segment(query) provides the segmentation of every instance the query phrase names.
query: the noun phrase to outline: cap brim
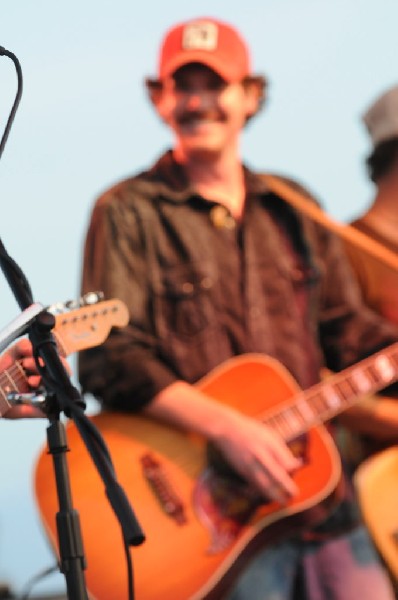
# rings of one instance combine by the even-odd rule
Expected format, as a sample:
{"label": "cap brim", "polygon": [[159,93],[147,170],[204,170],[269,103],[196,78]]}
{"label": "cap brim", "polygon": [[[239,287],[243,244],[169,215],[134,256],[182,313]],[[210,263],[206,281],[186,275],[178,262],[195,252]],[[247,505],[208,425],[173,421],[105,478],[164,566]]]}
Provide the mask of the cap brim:
{"label": "cap brim", "polygon": [[236,82],[242,80],[249,73],[238,72],[236,68],[230,68],[235,66],[234,65],[226,64],[217,56],[201,51],[188,51],[175,56],[163,66],[159,75],[160,79],[170,76],[175,73],[176,70],[188,64],[197,63],[203,64],[216,72],[223,79],[228,82]]}

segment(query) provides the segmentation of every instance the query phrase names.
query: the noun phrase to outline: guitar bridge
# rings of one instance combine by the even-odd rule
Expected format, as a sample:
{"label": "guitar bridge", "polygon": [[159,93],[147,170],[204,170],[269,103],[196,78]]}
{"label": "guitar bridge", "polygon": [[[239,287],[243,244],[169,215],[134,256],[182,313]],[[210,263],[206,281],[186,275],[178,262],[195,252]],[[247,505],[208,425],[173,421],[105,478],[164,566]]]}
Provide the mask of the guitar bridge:
{"label": "guitar bridge", "polygon": [[146,453],[141,457],[141,461],[144,476],[160,503],[165,513],[174,519],[178,525],[184,525],[187,521],[183,503],[173,489],[170,482],[159,461],[150,453]]}

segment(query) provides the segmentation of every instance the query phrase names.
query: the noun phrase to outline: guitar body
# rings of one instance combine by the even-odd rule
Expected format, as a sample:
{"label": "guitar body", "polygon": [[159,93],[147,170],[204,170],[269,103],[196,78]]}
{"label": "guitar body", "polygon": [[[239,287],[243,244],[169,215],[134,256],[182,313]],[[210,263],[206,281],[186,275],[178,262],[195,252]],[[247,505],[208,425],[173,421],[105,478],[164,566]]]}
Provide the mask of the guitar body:
{"label": "guitar body", "polygon": [[398,458],[398,446],[393,446],[369,458],[362,463],[355,472],[354,481],[364,519],[375,543],[394,580],[398,586]]}
{"label": "guitar body", "polygon": [[[104,413],[91,417],[108,445],[119,481],[128,497],[146,537],[146,542],[132,550],[136,600],[179,600],[220,599],[255,551],[297,527],[306,525],[323,518],[341,478],[341,468],[338,453],[326,429],[322,426],[311,429],[307,434],[305,464],[294,476],[300,490],[299,495],[285,507],[273,502],[258,504],[245,491],[248,486],[217,476],[207,465],[207,445],[201,437],[186,433],[144,417],[129,414]],[[127,600],[127,572],[120,528],[104,494],[103,484],[73,423],[67,425],[67,437],[70,450],[68,460],[74,504],[80,515],[84,547],[87,563],[86,579],[91,598],[98,600]],[[237,408],[246,415],[263,419],[281,406],[299,390],[297,384],[278,362],[265,356],[252,354],[241,356],[226,362],[198,383],[198,387],[224,404]],[[35,492],[40,515],[54,551],[58,548],[55,515],[59,511],[54,481],[52,458],[43,450],[39,456],[35,471]]]}

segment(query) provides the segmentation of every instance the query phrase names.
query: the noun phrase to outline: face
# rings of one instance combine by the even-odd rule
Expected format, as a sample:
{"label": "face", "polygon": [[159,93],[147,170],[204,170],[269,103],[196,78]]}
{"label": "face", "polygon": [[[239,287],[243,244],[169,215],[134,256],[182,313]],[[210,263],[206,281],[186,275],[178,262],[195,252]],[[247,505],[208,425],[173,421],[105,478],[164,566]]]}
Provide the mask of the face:
{"label": "face", "polygon": [[255,113],[258,106],[258,94],[251,88],[240,83],[227,83],[215,72],[206,66],[199,64],[189,64],[176,71],[173,76],[164,81],[158,98],[154,103],[160,115],[173,131],[176,139],[176,148],[186,155],[211,154],[218,154],[231,147],[237,149],[240,133],[248,116]]}

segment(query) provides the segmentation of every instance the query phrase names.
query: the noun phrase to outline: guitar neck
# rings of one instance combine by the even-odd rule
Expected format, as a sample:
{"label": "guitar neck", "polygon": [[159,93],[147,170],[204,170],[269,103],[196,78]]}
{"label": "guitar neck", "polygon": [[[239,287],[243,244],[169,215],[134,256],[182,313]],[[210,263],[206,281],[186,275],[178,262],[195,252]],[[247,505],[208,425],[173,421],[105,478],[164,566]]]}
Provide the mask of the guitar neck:
{"label": "guitar neck", "polygon": [[360,399],[368,395],[372,395],[398,380],[398,342],[390,346],[344,370],[327,378],[327,380],[297,394],[281,408],[273,413],[269,411],[263,420],[288,442],[307,432],[310,428],[328,421],[356,403]]}
{"label": "guitar neck", "polygon": [[[80,307],[65,314],[57,315],[55,319],[55,328],[52,332],[56,341],[59,352],[64,357],[76,352],[101,344],[107,337],[112,327],[122,327],[127,324],[129,316],[127,306],[117,298]],[[0,372],[0,417],[11,407],[8,398],[9,393],[29,391],[28,380],[21,361],[15,361],[9,368]]]}

